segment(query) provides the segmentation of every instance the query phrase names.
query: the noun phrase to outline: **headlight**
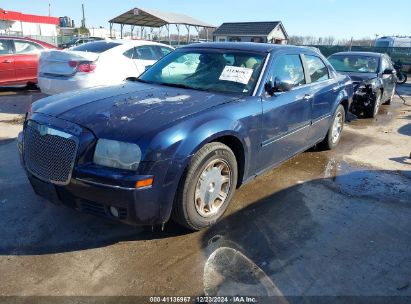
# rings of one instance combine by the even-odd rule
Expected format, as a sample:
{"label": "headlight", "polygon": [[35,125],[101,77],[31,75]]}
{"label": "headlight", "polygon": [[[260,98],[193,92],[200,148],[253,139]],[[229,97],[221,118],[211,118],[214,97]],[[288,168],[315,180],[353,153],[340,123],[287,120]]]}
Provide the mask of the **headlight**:
{"label": "headlight", "polygon": [[358,86],[358,87],[356,91],[359,93],[366,93],[370,91],[374,91],[376,89],[377,85],[377,83],[373,81],[368,82],[362,83]]}
{"label": "headlight", "polygon": [[138,145],[134,144],[116,141],[113,140],[99,139],[97,143],[94,155],[93,162],[96,164],[109,167],[128,170],[137,170],[139,164],[141,160],[141,151]]}

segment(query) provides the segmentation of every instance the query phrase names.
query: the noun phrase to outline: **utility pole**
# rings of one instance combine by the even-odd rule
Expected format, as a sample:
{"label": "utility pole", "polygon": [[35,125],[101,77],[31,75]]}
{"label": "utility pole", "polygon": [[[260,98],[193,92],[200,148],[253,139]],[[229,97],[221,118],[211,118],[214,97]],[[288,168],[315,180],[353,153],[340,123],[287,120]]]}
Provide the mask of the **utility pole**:
{"label": "utility pole", "polygon": [[82,18],[83,16],[81,23],[81,27],[84,28],[86,27],[85,19],[84,4],[82,4]]}

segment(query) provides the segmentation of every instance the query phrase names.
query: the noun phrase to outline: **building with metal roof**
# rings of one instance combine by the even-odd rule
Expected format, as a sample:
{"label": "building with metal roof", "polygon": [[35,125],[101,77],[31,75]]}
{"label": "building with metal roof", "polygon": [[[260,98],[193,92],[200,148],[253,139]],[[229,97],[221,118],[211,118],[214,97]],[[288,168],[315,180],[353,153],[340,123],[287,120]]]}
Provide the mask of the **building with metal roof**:
{"label": "building with metal roof", "polygon": [[190,40],[190,30],[192,26],[198,33],[203,27],[207,32],[211,29],[215,29],[216,27],[210,24],[186,15],[174,13],[158,11],[159,10],[148,9],[134,8],[110,20],[110,30],[112,30],[113,24],[120,24],[121,28],[121,37],[123,37],[123,29],[125,25],[129,25],[131,28],[131,33],[133,33],[135,26],[140,27],[141,33],[145,28],[149,28],[151,33],[155,27],[161,30],[165,27],[170,41],[170,26],[172,25],[176,26],[179,43],[180,41],[180,36],[181,26],[185,27],[188,33],[188,40]]}
{"label": "building with metal roof", "polygon": [[19,12],[5,10],[0,8],[0,34],[9,34],[21,36],[46,36],[57,37],[57,27],[59,23],[59,19],[55,17],[45,16],[26,14]]}
{"label": "building with metal roof", "polygon": [[245,22],[227,23],[223,23],[213,34],[213,40],[220,42],[258,42],[265,43],[286,44],[289,37],[281,21],[276,21],[272,22]]}

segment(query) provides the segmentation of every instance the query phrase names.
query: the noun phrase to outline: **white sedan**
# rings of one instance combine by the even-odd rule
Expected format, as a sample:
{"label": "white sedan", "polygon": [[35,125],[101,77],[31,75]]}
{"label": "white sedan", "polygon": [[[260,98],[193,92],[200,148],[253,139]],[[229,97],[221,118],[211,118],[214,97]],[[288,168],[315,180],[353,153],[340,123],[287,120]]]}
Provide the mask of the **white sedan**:
{"label": "white sedan", "polygon": [[166,45],[148,41],[118,40],[104,40],[85,44],[66,50],[53,50],[42,53],[39,63],[38,85],[42,92],[49,95],[98,86],[113,85],[120,83],[129,77],[137,77],[158,60],[174,50],[174,49]]}

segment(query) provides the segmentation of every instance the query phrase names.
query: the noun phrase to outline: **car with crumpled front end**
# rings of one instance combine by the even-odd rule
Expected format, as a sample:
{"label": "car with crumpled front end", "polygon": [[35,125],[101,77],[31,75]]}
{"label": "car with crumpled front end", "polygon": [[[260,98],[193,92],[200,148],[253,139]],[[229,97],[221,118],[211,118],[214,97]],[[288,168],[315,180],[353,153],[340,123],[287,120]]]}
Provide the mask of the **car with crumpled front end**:
{"label": "car with crumpled front end", "polygon": [[215,224],[223,215],[233,197],[235,189],[299,153],[317,144],[326,149],[335,148],[340,142],[347,112],[353,97],[352,81],[348,77],[337,73],[322,55],[308,48],[252,43],[205,43],[182,47],[160,60],[137,79],[132,79],[117,86],[96,88],[51,96],[33,103],[18,139],[21,160],[34,191],[54,203],[69,206],[84,212],[134,225],[162,225],[171,218],[193,231]]}
{"label": "car with crumpled front end", "polygon": [[372,118],[376,117],[382,104],[389,105],[395,93],[396,85],[396,72],[391,61],[390,57],[386,54],[367,52],[341,52],[331,55],[328,59],[337,72],[344,74],[350,77],[354,84],[355,93],[352,108],[353,113],[364,114],[365,117]]}

